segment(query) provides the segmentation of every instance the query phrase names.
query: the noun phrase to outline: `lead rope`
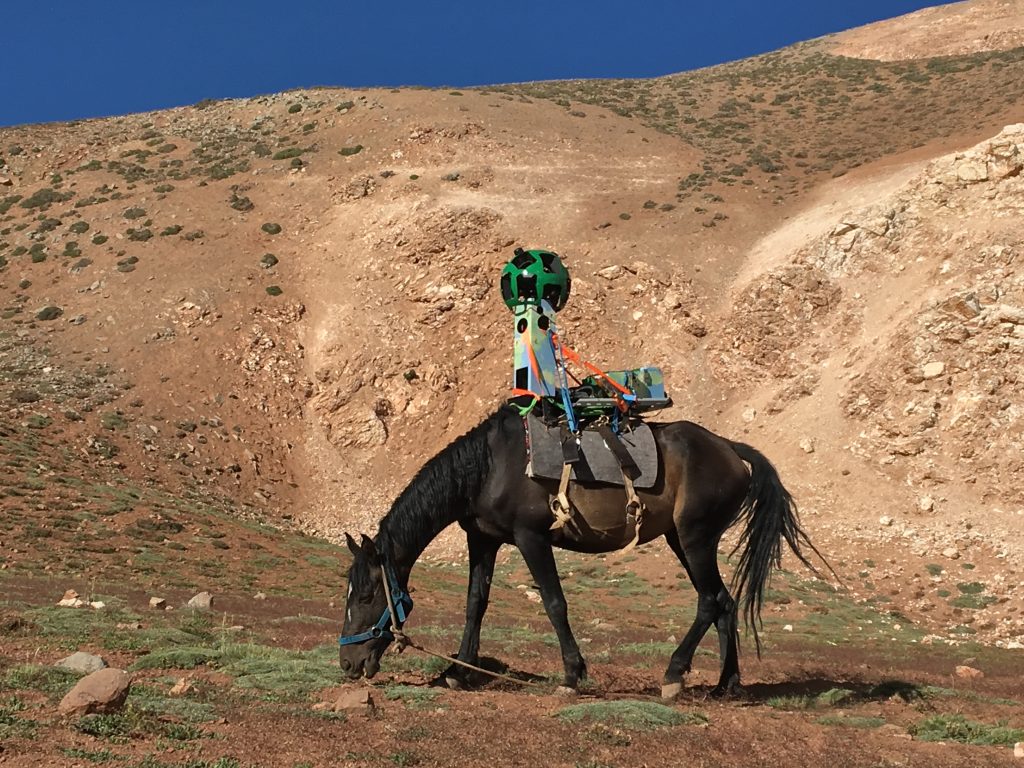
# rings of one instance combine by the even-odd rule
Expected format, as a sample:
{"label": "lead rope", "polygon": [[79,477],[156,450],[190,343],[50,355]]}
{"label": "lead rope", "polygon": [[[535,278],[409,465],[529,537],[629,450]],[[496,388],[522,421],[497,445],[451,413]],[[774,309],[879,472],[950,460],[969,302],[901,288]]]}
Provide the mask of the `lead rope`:
{"label": "lead rope", "polygon": [[396,613],[390,588],[388,575],[382,564],[382,579],[387,600],[391,624],[390,630],[398,644],[399,652],[406,647],[411,647],[423,653],[498,679],[503,679],[521,685],[541,688],[545,685],[532,681],[524,680],[476,666],[452,657],[431,651],[415,643],[401,628],[396,626]]}

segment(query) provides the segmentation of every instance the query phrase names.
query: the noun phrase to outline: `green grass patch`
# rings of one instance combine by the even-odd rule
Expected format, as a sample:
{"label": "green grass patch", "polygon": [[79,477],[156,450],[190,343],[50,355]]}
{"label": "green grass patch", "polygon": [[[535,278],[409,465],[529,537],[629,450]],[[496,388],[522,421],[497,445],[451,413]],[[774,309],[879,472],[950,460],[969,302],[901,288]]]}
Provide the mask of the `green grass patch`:
{"label": "green grass patch", "polygon": [[91,750],[74,747],[65,747],[58,750],[66,757],[76,760],[84,760],[88,762],[95,763],[111,762],[124,759],[119,755],[113,753],[110,749],[106,748],[98,750]]}
{"label": "green grass patch", "polygon": [[877,717],[834,715],[826,715],[816,719],[816,723],[827,726],[836,726],[866,729],[871,729],[878,728],[887,723],[884,718]]}
{"label": "green grass patch", "polygon": [[845,701],[854,695],[852,690],[841,688],[833,688],[817,695],[809,694],[772,697],[765,701],[766,705],[773,708],[787,711],[816,709],[835,706]]}
{"label": "green grass patch", "polygon": [[55,667],[48,667],[43,665],[27,664],[9,668],[0,679],[0,690],[33,690],[43,694],[51,700],[58,700],[75,686],[81,676],[76,672]]}
{"label": "green grass patch", "polygon": [[1019,741],[1024,741],[1024,729],[1008,727],[1004,722],[992,725],[969,720],[958,714],[953,715],[934,715],[910,727],[910,734],[923,741],[954,741],[967,744],[1012,746]]}
{"label": "green grass patch", "polygon": [[384,695],[387,700],[396,701],[401,701],[414,708],[426,708],[433,704],[439,694],[438,689],[408,685],[389,685],[384,690]]}
{"label": "green grass patch", "polygon": [[0,743],[11,738],[34,738],[37,725],[33,720],[21,717],[20,713],[24,710],[24,705],[18,697],[10,696],[0,701]]}
{"label": "green grass patch", "polygon": [[131,665],[130,670],[135,671],[149,669],[191,669],[218,661],[221,657],[220,651],[211,648],[190,646],[176,648],[157,650],[139,658]]}
{"label": "green grass patch", "polygon": [[292,651],[274,647],[243,643],[225,644],[222,648],[218,663],[221,670],[234,677],[234,685],[239,688],[259,691],[290,699],[302,698],[312,692],[338,684],[341,675],[337,667],[337,646],[332,644],[320,646],[308,652]]}
{"label": "green grass patch", "polygon": [[569,706],[557,711],[556,717],[566,722],[607,723],[629,730],[646,731],[682,725],[702,725],[709,722],[707,716],[697,712],[682,712],[674,708],[655,702],[631,700],[592,702]]}

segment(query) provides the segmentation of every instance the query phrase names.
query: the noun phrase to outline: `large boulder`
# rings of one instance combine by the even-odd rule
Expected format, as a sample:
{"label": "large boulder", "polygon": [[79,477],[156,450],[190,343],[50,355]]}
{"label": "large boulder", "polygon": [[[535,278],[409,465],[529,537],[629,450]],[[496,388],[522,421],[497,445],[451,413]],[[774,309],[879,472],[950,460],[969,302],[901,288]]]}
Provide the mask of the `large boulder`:
{"label": "large boulder", "polygon": [[59,704],[58,710],[62,715],[79,716],[96,713],[112,713],[118,711],[123,705],[131,688],[131,676],[123,670],[112,668],[105,668],[92,673],[81,679],[65,696]]}

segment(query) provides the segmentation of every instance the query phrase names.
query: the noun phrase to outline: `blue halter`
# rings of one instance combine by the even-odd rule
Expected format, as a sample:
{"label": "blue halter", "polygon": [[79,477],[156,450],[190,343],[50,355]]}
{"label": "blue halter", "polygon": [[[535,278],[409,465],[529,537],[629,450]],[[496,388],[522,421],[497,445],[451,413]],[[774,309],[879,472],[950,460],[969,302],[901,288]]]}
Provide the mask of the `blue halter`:
{"label": "blue halter", "polygon": [[412,597],[400,587],[396,575],[388,562],[384,561],[381,566],[383,574],[386,579],[390,594],[390,602],[385,608],[380,618],[370,629],[358,634],[339,637],[339,645],[343,646],[354,644],[358,644],[379,638],[384,638],[389,642],[395,640],[393,629],[401,629],[413,607]]}

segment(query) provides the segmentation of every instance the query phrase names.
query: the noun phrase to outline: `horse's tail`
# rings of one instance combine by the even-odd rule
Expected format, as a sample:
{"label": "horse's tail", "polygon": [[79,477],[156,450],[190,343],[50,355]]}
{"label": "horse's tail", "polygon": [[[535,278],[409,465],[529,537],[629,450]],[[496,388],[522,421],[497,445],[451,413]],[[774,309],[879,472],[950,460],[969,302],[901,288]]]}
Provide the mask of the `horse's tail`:
{"label": "horse's tail", "polygon": [[783,539],[802,563],[818,577],[823,576],[810,561],[804,550],[812,551],[835,576],[833,569],[811,542],[799,523],[797,506],[791,495],[782,484],[776,469],[764,455],[749,445],[730,441],[731,446],[740,458],[751,466],[750,486],[736,519],[736,523],[743,523],[744,527],[733,553],[742,550],[733,579],[734,598],[741,604],[745,623],[753,632],[759,658],[761,647],[758,631],[765,587],[769,584],[773,567],[778,568],[781,564]]}

